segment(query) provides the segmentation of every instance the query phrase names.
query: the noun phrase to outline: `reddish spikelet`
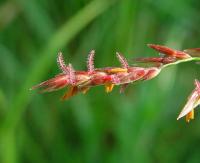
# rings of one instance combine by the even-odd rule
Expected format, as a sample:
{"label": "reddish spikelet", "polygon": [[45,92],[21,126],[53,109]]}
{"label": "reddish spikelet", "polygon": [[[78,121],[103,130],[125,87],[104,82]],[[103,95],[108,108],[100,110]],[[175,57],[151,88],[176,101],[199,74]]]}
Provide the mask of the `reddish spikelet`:
{"label": "reddish spikelet", "polygon": [[116,52],[117,57],[122,66],[122,68],[128,68],[129,67],[128,63],[126,59],[123,55],[118,52]]}
{"label": "reddish spikelet", "polygon": [[69,84],[67,77],[65,74],[62,74],[58,75],[53,78],[43,82],[37,85],[33,86],[30,90],[33,90],[38,88],[42,88],[41,92],[49,92],[61,89],[62,88],[63,88]]}
{"label": "reddish spikelet", "polygon": [[57,62],[59,67],[63,73],[68,74],[68,68],[65,64],[63,57],[62,52],[60,52],[58,53]]}
{"label": "reddish spikelet", "polygon": [[148,44],[149,47],[154,49],[159,52],[166,55],[180,59],[185,59],[190,57],[190,55],[182,51],[175,50],[167,47],[165,46],[152,44]]}
{"label": "reddish spikelet", "polygon": [[93,49],[89,54],[88,58],[87,63],[88,72],[91,73],[94,71],[94,58],[95,52]]}

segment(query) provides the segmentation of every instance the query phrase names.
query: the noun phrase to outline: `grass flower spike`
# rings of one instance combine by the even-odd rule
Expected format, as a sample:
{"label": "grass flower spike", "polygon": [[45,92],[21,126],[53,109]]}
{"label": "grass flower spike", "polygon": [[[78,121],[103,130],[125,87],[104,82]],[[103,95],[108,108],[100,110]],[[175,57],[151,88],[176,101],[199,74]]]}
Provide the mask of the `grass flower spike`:
{"label": "grass flower spike", "polygon": [[[87,71],[78,71],[73,68],[72,64],[69,63],[68,66],[64,61],[63,56],[61,52],[58,53],[57,62],[60,69],[61,73],[57,75],[53,78],[43,82],[37,85],[32,87],[31,90],[39,88],[43,92],[49,92],[58,90],[67,87],[68,89],[61,99],[66,100],[75,95],[79,93],[83,93],[84,94],[92,87],[100,85],[104,85],[105,89],[107,93],[111,92],[116,85],[121,85],[120,93],[124,92],[124,91],[130,83],[134,83],[134,82],[150,80],[157,76],[164,68],[181,63],[193,61],[200,61],[200,48],[187,49],[182,51],[172,49],[168,47],[162,45],[148,44],[149,47],[157,51],[163,55],[156,57],[146,57],[135,59],[134,66],[128,64],[127,60],[122,54],[117,52],[116,55],[121,65],[120,67],[113,67],[95,68],[94,63],[95,50],[90,51],[87,61]],[[197,80],[195,80],[195,85],[196,87],[192,93],[189,97],[187,102],[185,106],[179,115],[177,119],[179,119],[185,116],[187,122],[194,118],[194,110],[200,103],[200,82]]]}
{"label": "grass flower spike", "polygon": [[121,64],[121,67],[116,67],[94,68],[94,56],[95,52],[93,49],[89,54],[87,62],[87,71],[76,71],[71,64],[66,65],[64,61],[62,53],[58,53],[57,61],[60,69],[62,72],[53,78],[39,84],[30,88],[33,89],[40,88],[42,92],[49,92],[58,90],[65,87],[68,87],[68,91],[63,95],[62,99],[64,100],[68,99],[73,96],[80,92],[85,93],[93,86],[101,85],[105,85],[105,91],[108,93],[112,91],[115,85],[121,85],[120,93],[124,91],[128,84],[138,81],[149,80],[153,78],[159,74],[161,70],[160,67],[155,66],[149,67],[129,66],[129,65],[125,57],[121,53],[116,53],[118,59]]}

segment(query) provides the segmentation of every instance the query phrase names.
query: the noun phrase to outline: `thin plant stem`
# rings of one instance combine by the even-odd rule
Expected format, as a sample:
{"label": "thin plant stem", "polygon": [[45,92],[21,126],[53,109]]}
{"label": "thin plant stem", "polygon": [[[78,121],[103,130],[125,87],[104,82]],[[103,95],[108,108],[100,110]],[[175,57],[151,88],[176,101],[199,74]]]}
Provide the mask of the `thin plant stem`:
{"label": "thin plant stem", "polygon": [[176,64],[182,63],[194,61],[200,61],[200,58],[198,57],[190,57],[192,58],[182,59],[184,60],[179,60],[175,62],[164,65],[161,67],[162,69],[173,65],[178,65]]}

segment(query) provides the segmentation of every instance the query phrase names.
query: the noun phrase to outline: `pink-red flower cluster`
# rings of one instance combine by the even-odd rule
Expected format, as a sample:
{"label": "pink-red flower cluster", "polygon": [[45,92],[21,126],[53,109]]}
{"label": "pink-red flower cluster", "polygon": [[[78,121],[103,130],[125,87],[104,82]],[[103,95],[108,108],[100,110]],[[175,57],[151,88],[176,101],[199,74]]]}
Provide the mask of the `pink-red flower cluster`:
{"label": "pink-red flower cluster", "polygon": [[[94,58],[95,52],[93,49],[89,54],[87,64],[87,71],[76,71],[70,63],[67,65],[65,64],[62,53],[58,53],[57,61],[59,67],[62,72],[54,77],[55,78],[50,79],[32,87],[31,89],[41,88],[41,92],[49,92],[58,90],[63,88],[68,87],[68,91],[63,95],[62,99],[66,100],[80,92],[85,93],[93,86],[104,85],[107,93],[112,91],[113,87],[116,85],[121,85],[120,93],[124,91],[128,84],[138,81],[150,80],[158,75],[164,66],[167,66],[172,63],[182,60],[186,60],[192,57],[200,57],[200,48],[193,49],[189,49],[182,51],[172,49],[165,46],[160,45],[148,44],[149,47],[152,48],[162,54],[161,56],[155,57],[139,58],[135,60],[137,64],[141,63],[151,63],[151,66],[129,66],[127,61],[123,55],[117,52],[116,54],[118,59],[121,64],[121,67],[116,67],[94,68]],[[194,108],[200,104],[200,82],[195,79],[195,85],[196,87],[192,93],[189,97],[187,102],[185,106],[179,115],[177,119],[179,119],[185,116],[187,122],[194,118]]]}
{"label": "pink-red flower cluster", "polygon": [[121,67],[117,67],[95,68],[94,65],[94,56],[95,52],[93,49],[89,54],[87,64],[88,71],[76,71],[70,63],[67,65],[65,64],[62,53],[58,53],[57,61],[60,68],[62,72],[53,78],[43,82],[37,85],[32,87],[31,89],[42,88],[41,92],[49,92],[53,91],[58,90],[65,87],[69,87],[69,89],[62,98],[64,100],[68,99],[79,92],[86,93],[91,87],[99,85],[104,85],[106,92],[111,92],[115,84],[116,85],[121,85],[120,93],[121,91],[122,93],[129,83],[138,81],[149,80],[153,78],[159,74],[161,70],[163,64],[168,64],[180,59],[184,59],[191,56],[186,53],[180,51],[174,50],[164,46],[158,45],[149,44],[148,46],[164,54],[162,57],[140,58],[138,61],[154,63],[154,66],[148,67],[134,66],[130,66],[124,56],[120,53],[116,53],[118,59],[121,64]]}

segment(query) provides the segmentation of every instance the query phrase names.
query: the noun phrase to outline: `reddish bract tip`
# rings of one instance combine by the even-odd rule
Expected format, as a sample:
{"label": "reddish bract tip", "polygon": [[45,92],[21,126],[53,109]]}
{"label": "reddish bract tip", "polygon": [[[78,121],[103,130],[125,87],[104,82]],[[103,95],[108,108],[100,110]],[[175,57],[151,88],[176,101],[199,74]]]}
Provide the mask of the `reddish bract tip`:
{"label": "reddish bract tip", "polygon": [[65,74],[62,74],[58,75],[53,78],[43,82],[37,85],[33,86],[30,90],[33,90],[39,88],[41,89],[40,92],[49,92],[61,89],[62,88],[63,88],[69,84],[68,80]]}
{"label": "reddish bract tip", "polygon": [[152,48],[157,51],[163,54],[174,57],[180,59],[185,59],[190,57],[190,55],[182,51],[175,50],[162,45],[148,44],[146,45],[151,48]]}

